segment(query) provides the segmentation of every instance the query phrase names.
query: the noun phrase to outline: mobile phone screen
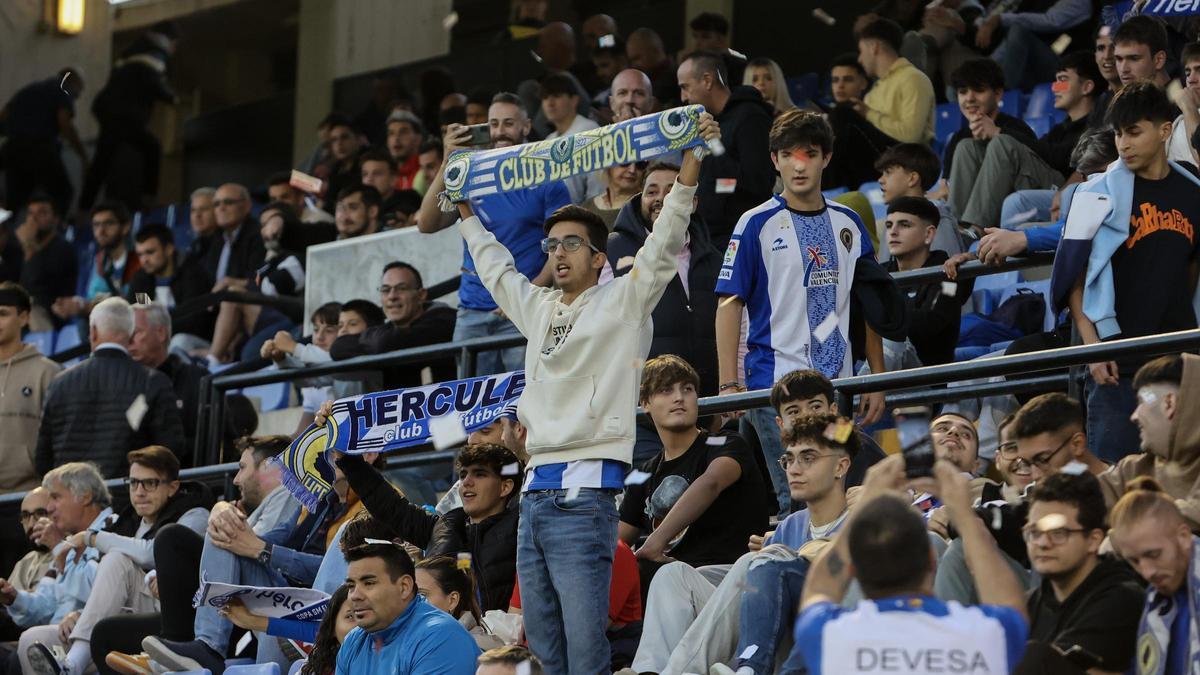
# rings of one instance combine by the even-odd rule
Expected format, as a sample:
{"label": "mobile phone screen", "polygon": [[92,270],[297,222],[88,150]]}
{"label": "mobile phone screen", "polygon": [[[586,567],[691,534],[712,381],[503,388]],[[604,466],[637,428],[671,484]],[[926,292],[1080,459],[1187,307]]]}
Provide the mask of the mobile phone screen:
{"label": "mobile phone screen", "polygon": [[894,413],[899,437],[906,468],[906,477],[911,478],[932,476],[932,468],[935,457],[929,434],[930,411],[928,407],[919,406],[911,408],[897,409]]}

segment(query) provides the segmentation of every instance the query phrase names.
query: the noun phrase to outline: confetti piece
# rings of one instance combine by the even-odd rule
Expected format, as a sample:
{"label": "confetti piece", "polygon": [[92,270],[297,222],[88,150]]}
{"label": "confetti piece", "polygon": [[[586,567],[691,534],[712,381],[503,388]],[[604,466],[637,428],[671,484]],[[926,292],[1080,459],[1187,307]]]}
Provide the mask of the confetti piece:
{"label": "confetti piece", "polygon": [[1035,217],[1037,213],[1037,209],[1035,208],[1015,215],[1008,220],[1002,223],[1002,227],[1006,228],[1027,223],[1031,218]]}
{"label": "confetti piece", "polygon": [[501,473],[502,476],[514,476],[519,474],[519,463],[511,463],[503,467]]}
{"label": "confetti piece", "polygon": [[850,436],[853,430],[853,424],[847,419],[842,418],[835,422],[829,424],[822,434],[828,439],[840,443],[845,443]]}
{"label": "confetti piece", "polygon": [[235,648],[235,656],[242,654],[243,652],[249,645],[254,636],[253,631],[247,631],[238,641]]}
{"label": "confetti piece", "polygon": [[706,440],[706,445],[713,446],[721,446],[725,445],[727,441],[727,437],[723,436],[709,436]]}
{"label": "confetti piece", "polygon": [[461,415],[457,413],[453,413],[440,417],[429,420],[429,427],[435,448],[441,450],[459,445],[467,440],[467,435],[461,420]]}
{"label": "confetti piece", "polygon": [[1043,532],[1061,528],[1068,526],[1068,520],[1065,515],[1058,513],[1052,513],[1038,520],[1036,524],[1037,529]]}
{"label": "confetti piece", "polygon": [[954,297],[957,293],[958,288],[957,283],[947,281],[941,283],[941,294],[950,297]]}
{"label": "confetti piece", "polygon": [[462,552],[457,554],[456,565],[457,569],[465,572],[471,570],[472,560],[472,555],[468,552]]}
{"label": "confetti piece", "polygon": [[135,431],[139,430],[142,422],[149,409],[144,393],[137,396],[126,411],[126,415],[127,421],[131,429]]}
{"label": "confetti piece", "polygon": [[738,657],[741,661],[742,660],[750,659],[758,650],[758,646],[754,644],[750,644]]}
{"label": "confetti piece", "polygon": [[828,26],[833,26],[837,23],[836,19],[821,8],[814,8],[812,11],[812,16],[818,20],[824,23]]}
{"label": "confetti piece", "polygon": [[1153,392],[1146,389],[1138,391],[1138,398],[1144,405],[1154,405],[1158,400],[1157,395]]}
{"label": "confetti piece", "polygon": [[452,11],[442,19],[442,25],[444,30],[449,31],[458,23],[459,17],[458,13],[456,11]]}
{"label": "confetti piece", "polygon": [[625,480],[625,486],[636,485],[640,485],[644,483],[652,477],[653,474],[634,469],[630,471]]}
{"label": "confetti piece", "polygon": [[1053,53],[1060,56],[1064,53],[1071,43],[1072,39],[1070,35],[1063,33],[1051,44],[1050,48]]}
{"label": "confetti piece", "polygon": [[65,89],[65,85],[71,75],[71,71],[64,72],[64,74],[62,79],[60,83],[60,89],[65,93],[70,93]]}
{"label": "confetti piece", "polygon": [[146,293],[137,293],[135,296],[135,303],[139,305],[148,305],[152,303],[150,296]]}
{"label": "confetti piece", "polygon": [[831,312],[817,327],[813,332],[813,336],[820,342],[824,342],[838,328],[838,318],[836,314]]}
{"label": "confetti piece", "polygon": [[566,497],[568,501],[574,501],[578,498],[580,490],[580,486],[573,486],[569,488],[568,487]]}
{"label": "confetti piece", "polygon": [[530,675],[531,671],[530,664],[528,660],[524,660],[517,664],[515,671],[515,675]]}
{"label": "confetti piece", "polygon": [[315,177],[296,170],[292,170],[289,180],[289,185],[302,191],[311,194],[320,194],[322,191],[323,183],[321,179]]}
{"label": "confetti piece", "polygon": [[1076,461],[1072,461],[1060,468],[1059,472],[1070,475],[1081,475],[1089,470],[1088,469],[1087,465],[1081,462]]}
{"label": "confetti piece", "polygon": [[2,224],[11,218],[14,212],[1,208],[0,209],[0,224]]}

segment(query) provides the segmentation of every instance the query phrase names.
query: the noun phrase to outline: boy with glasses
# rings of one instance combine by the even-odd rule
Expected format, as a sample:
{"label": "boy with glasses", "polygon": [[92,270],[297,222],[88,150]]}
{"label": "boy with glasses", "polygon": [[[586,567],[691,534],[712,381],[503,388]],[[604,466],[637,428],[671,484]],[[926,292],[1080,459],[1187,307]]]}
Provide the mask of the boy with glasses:
{"label": "boy with glasses", "polygon": [[1097,476],[1107,470],[1109,465],[1096,457],[1088,448],[1083,411],[1079,403],[1062,393],[1049,393],[1035,397],[1019,409],[1011,425],[1010,437],[1016,442],[1015,456],[1012,460],[1012,471],[1024,471],[1026,466],[1033,482],[1055,473],[1070,462],[1077,461],[1086,465],[1089,473]]}

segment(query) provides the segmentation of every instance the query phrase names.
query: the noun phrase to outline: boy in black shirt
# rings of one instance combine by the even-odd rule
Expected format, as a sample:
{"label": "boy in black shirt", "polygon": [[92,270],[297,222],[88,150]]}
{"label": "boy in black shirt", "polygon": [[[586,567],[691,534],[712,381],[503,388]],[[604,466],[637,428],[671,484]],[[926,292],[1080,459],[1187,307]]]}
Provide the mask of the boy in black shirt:
{"label": "boy in black shirt", "polygon": [[[640,468],[650,476],[640,483],[631,478],[620,510],[619,537],[632,547],[644,531],[650,535],[636,553],[640,561],[662,563],[679,560],[695,567],[735,562],[752,535],[762,535],[768,526],[768,512],[762,496],[765,488],[753,454],[741,436],[710,434],[697,428],[699,379],[695,370],[678,356],[664,355],[646,362],[641,385],[640,402],[651,417],[662,441],[663,451]],[[648,575],[658,566],[642,563],[644,586]]]}

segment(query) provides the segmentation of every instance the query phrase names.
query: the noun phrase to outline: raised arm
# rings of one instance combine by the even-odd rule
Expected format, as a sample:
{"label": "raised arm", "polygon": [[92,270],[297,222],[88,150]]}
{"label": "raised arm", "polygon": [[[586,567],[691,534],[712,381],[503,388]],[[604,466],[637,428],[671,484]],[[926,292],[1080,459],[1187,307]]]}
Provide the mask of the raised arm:
{"label": "raised arm", "polygon": [[417,215],[417,229],[423,233],[435,233],[448,227],[454,223],[454,214],[441,211],[438,202],[438,196],[445,188],[443,173],[451,152],[467,147],[466,143],[469,139],[470,131],[466,126],[457,124],[450,124],[447,129],[445,137],[443,154],[444,160],[422,199],[421,205]]}

